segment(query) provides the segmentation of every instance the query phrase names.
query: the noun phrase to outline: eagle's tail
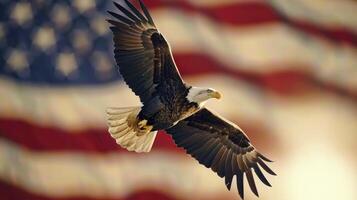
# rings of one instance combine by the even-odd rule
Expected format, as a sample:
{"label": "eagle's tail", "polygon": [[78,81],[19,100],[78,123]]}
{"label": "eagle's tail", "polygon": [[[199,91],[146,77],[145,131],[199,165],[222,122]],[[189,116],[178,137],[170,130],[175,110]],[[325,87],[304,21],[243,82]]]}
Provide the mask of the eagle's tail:
{"label": "eagle's tail", "polygon": [[141,109],[140,107],[128,107],[124,108],[109,108],[107,109],[109,132],[119,145],[124,148],[130,151],[141,152],[149,152],[151,149],[155,139],[157,131],[151,131],[152,127],[145,124],[148,122],[145,120],[139,121],[138,117],[137,117]]}

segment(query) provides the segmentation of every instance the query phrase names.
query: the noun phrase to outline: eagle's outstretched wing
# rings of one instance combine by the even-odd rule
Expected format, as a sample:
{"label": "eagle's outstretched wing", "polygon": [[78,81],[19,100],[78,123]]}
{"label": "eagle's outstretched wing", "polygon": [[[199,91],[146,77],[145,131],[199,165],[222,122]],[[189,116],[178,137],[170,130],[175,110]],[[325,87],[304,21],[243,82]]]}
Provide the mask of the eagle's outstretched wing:
{"label": "eagle's outstretched wing", "polygon": [[[114,35],[115,50],[114,51],[116,61],[119,67],[120,72],[126,82],[136,95],[138,95],[143,103],[150,101],[156,94],[170,94],[170,92],[177,91],[181,89],[185,89],[183,82],[173,59],[169,45],[165,39],[157,29],[148,11],[143,3],[139,0],[144,15],[127,0],[125,0],[126,5],[121,5],[114,2],[114,5],[120,10],[122,14],[118,14],[113,12],[108,11],[117,20],[107,20],[112,26],[110,27]],[[161,90],[171,90],[169,91],[159,91]]]}
{"label": "eagle's outstretched wing", "polygon": [[258,196],[258,193],[253,176],[253,170],[259,179],[266,185],[271,186],[270,184],[263,174],[260,168],[272,175],[276,175],[263,161],[272,162],[256,151],[245,134],[239,127],[216,115],[204,108],[192,116],[181,121],[173,127],[166,131],[171,134],[177,146],[182,147],[192,156],[208,168],[210,168],[221,177],[225,177],[225,183],[228,189],[230,190],[233,177],[235,174],[237,178],[237,185],[238,191],[241,197],[244,198],[243,182],[244,174],[245,174],[252,192]]}

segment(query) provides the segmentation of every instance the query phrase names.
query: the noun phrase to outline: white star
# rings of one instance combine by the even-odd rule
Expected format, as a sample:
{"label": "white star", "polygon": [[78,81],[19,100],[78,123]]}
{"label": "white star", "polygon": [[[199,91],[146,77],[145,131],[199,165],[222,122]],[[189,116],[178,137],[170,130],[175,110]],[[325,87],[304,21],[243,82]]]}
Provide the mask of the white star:
{"label": "white star", "polygon": [[15,49],[10,52],[8,57],[7,59],[7,63],[10,68],[11,69],[16,72],[20,74],[26,73],[25,72],[25,70],[28,69],[29,64],[25,52],[21,50],[20,50]]}
{"label": "white star", "polygon": [[55,35],[53,29],[47,26],[46,27],[42,27],[38,29],[36,34],[35,34],[33,38],[34,44],[44,51],[49,49],[50,48],[55,44],[56,40]]}
{"label": "white star", "polygon": [[87,11],[91,10],[95,7],[95,3],[94,0],[75,0],[73,5],[75,6],[80,13],[83,13]]}
{"label": "white star", "polygon": [[85,31],[81,30],[76,30],[74,33],[73,37],[72,42],[75,48],[78,52],[83,53],[87,52],[91,47],[91,43],[89,34]]}
{"label": "white star", "polygon": [[107,55],[103,53],[99,52],[94,52],[92,58],[92,60],[95,66],[95,70],[97,71],[99,76],[103,78],[107,78],[111,76],[113,74],[109,73],[112,72],[112,64],[109,59]]}
{"label": "white star", "polygon": [[93,20],[91,20],[90,25],[93,30],[99,35],[103,35],[107,33],[109,29],[108,26],[107,22],[106,22],[104,17],[102,15],[98,15],[98,16],[93,17]]}
{"label": "white star", "polygon": [[67,6],[61,5],[56,5],[53,9],[52,13],[52,17],[54,22],[58,28],[63,28],[68,25],[68,24],[70,20],[70,15],[69,8]]}
{"label": "white star", "polygon": [[77,70],[78,66],[75,58],[73,54],[74,53],[61,53],[57,58],[57,62],[56,60],[57,65],[56,69],[63,75],[67,77],[71,75]]}
{"label": "white star", "polygon": [[24,3],[24,2],[22,3],[17,3],[15,7],[13,9],[11,15],[11,19],[13,19],[16,23],[20,25],[24,25],[27,22],[31,20],[32,20],[32,12],[31,5],[28,3]]}

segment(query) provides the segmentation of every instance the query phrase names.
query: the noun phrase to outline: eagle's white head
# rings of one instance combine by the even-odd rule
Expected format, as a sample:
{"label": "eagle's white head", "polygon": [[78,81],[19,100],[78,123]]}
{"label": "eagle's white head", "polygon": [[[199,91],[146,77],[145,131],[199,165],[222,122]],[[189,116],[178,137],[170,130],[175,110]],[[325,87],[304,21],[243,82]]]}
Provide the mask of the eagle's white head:
{"label": "eagle's white head", "polygon": [[221,98],[221,94],[217,91],[213,89],[209,88],[191,87],[189,90],[188,94],[186,97],[189,102],[193,102],[197,103],[200,107],[204,105],[206,102],[208,100],[212,98],[220,99]]}

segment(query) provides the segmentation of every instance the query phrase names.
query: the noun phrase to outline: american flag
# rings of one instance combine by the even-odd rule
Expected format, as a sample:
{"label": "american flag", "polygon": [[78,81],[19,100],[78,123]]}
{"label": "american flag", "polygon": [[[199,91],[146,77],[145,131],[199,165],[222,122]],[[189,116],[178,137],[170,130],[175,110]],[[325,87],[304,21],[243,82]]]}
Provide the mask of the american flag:
{"label": "american flag", "polygon": [[[279,176],[272,178],[272,189],[259,184],[260,199],[357,199],[357,108],[357,2],[352,0],[326,1],[290,0],[145,0],[158,28],[165,36],[171,45],[176,62],[185,80],[194,85],[212,87],[223,93],[223,100],[211,102],[207,106],[240,125],[248,135],[257,148],[276,161],[272,166]],[[130,153],[116,145],[107,132],[105,120],[105,108],[110,106],[123,107],[139,105],[139,99],[129,89],[120,77],[114,61],[112,35],[105,19],[109,17],[105,11],[114,9],[111,1],[79,0],[17,0],[0,0],[0,200],[24,199],[29,200],[84,200],[203,199],[238,199],[236,190],[228,192],[222,180],[174,145],[170,137],[162,132],[158,136],[152,151],[146,154]],[[247,199],[257,199],[247,191]]]}

